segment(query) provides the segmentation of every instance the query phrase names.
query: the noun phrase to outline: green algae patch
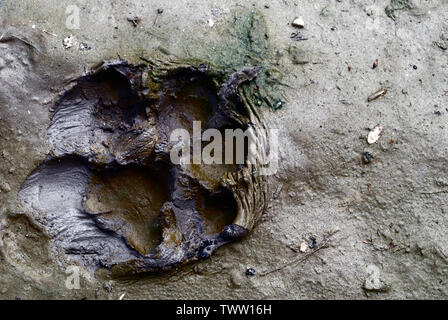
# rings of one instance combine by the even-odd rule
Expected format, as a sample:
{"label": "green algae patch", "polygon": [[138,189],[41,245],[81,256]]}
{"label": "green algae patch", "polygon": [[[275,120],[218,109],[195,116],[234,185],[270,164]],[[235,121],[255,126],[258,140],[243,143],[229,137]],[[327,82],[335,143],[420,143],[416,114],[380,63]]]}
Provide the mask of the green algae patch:
{"label": "green algae patch", "polygon": [[258,76],[252,81],[242,88],[244,94],[248,100],[258,107],[265,106],[273,110],[281,108],[285,105],[281,92],[283,72],[275,65],[273,51],[271,47],[268,29],[263,15],[258,10],[248,11],[235,10],[232,14],[231,21],[226,24],[221,26],[222,30],[219,37],[214,44],[215,50],[207,53],[205,58],[214,65],[223,70],[228,74],[232,73],[244,66],[255,66],[259,68]]}
{"label": "green algae patch", "polygon": [[229,14],[230,18],[215,25],[216,29],[205,38],[197,38],[185,39],[186,47],[184,56],[176,55],[142,49],[137,51],[129,61],[134,64],[150,65],[154,71],[150,74],[153,81],[160,77],[164,77],[166,73],[176,69],[190,66],[195,67],[202,65],[210,66],[210,70],[213,74],[212,78],[219,84],[223,82],[229,75],[246,66],[258,67],[258,73],[255,79],[243,85],[241,90],[248,102],[258,108],[265,107],[274,110],[282,108],[285,104],[282,89],[286,85],[282,84],[283,72],[276,62],[274,51],[271,45],[268,29],[263,15],[258,10],[236,9]]}

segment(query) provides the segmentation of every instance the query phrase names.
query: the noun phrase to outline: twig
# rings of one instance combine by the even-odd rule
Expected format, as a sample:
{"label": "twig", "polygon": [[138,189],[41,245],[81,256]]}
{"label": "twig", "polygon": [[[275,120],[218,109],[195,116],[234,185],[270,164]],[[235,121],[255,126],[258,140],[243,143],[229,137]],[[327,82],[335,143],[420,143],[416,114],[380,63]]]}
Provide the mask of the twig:
{"label": "twig", "polygon": [[40,30],[44,33],[51,35],[55,37],[57,37],[57,35],[48,31],[44,29]]}
{"label": "twig", "polygon": [[437,190],[439,191],[434,191],[422,192],[419,194],[428,195],[437,194],[444,193],[448,193],[448,190]]}
{"label": "twig", "polygon": [[296,263],[301,263],[320,250],[326,247],[334,234],[332,235],[331,235],[327,238],[311,252],[305,255],[281,265],[278,267],[272,270],[264,272],[265,273],[260,273],[259,276],[265,276],[272,273],[279,271],[285,268],[286,267]]}

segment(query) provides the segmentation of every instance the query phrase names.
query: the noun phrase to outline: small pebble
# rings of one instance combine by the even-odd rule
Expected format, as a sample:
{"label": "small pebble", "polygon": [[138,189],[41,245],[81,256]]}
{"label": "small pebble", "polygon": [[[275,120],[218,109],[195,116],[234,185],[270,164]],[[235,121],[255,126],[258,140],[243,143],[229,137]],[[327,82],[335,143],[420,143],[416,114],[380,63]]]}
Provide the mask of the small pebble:
{"label": "small pebble", "polygon": [[304,21],[302,17],[299,17],[295,19],[294,20],[292,23],[293,26],[297,28],[304,28]]}
{"label": "small pebble", "polygon": [[63,45],[65,49],[68,49],[72,47],[76,44],[76,40],[74,36],[70,35],[70,36],[65,38],[64,40],[63,38]]}
{"label": "small pebble", "polygon": [[370,144],[372,144],[376,142],[381,136],[383,132],[383,130],[382,126],[378,125],[377,125],[370,131],[367,138],[367,142]]}
{"label": "small pebble", "polygon": [[3,191],[7,193],[11,191],[11,187],[10,186],[7,182],[4,182],[0,184],[0,188],[2,192]]}
{"label": "small pebble", "polygon": [[363,153],[363,161],[365,164],[369,164],[371,161],[373,157],[374,156],[370,153],[366,151],[366,152]]}
{"label": "small pebble", "polygon": [[80,43],[79,48],[80,51],[87,51],[92,49],[91,46],[86,43]]}
{"label": "small pebble", "polygon": [[310,236],[309,238],[312,242],[311,246],[309,247],[313,248],[317,245],[317,241],[315,237],[314,236]]}
{"label": "small pebble", "polygon": [[256,273],[255,269],[251,268],[248,268],[245,273],[247,276],[254,276]]}
{"label": "small pebble", "polygon": [[241,273],[236,270],[233,270],[231,273],[230,280],[233,286],[237,288],[241,287],[242,283],[243,283],[244,279]]}
{"label": "small pebble", "polygon": [[300,252],[301,252],[303,253],[307,251],[308,247],[307,243],[306,242],[302,242],[300,245],[300,250],[299,248]]}

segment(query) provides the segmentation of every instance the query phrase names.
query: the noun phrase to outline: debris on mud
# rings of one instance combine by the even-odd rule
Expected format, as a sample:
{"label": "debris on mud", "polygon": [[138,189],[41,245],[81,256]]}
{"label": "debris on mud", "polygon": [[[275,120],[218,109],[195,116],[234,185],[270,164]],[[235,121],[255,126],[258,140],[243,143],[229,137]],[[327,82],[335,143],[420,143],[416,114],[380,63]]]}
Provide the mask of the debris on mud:
{"label": "debris on mud", "polygon": [[296,41],[300,41],[307,40],[309,39],[305,37],[302,33],[298,32],[295,32],[291,33],[291,34],[290,38]]}
{"label": "debris on mud", "polygon": [[370,95],[368,96],[367,101],[370,102],[375,100],[382,96],[383,96],[387,93],[387,89],[381,88]]}
{"label": "debris on mud", "polygon": [[277,187],[273,194],[272,198],[275,199],[277,199],[279,196],[282,190],[283,186],[284,185],[280,183]]}
{"label": "debris on mud", "polygon": [[317,240],[315,236],[310,236],[309,239],[310,239],[312,243],[311,242],[310,248],[314,248],[317,244]]}
{"label": "debris on mud", "polygon": [[118,300],[123,300],[126,294],[127,293],[122,293],[118,298]]}
{"label": "debris on mud", "polygon": [[311,256],[315,254],[319,251],[330,246],[330,242],[334,235],[338,233],[340,230],[338,229],[334,229],[336,230],[329,231],[324,237],[322,242],[318,245],[316,244],[312,250],[304,255],[301,255],[290,261],[280,265],[273,269],[263,272],[259,273],[259,276],[263,277],[276,272],[280,271],[289,266],[300,263],[305,261]]}
{"label": "debris on mud", "polygon": [[442,50],[445,51],[448,49],[448,37],[443,34],[442,34],[439,39],[439,40],[433,42],[433,44]]}
{"label": "debris on mud", "polygon": [[305,24],[304,25],[304,21],[302,17],[298,17],[293,20],[292,25],[293,26],[297,28],[304,28]]}
{"label": "debris on mud", "polygon": [[254,276],[256,274],[256,270],[252,268],[248,268],[245,273],[247,276]]}
{"label": "debris on mud", "polygon": [[92,47],[86,43],[82,42],[79,45],[79,50],[82,51],[88,51],[92,49]]}
{"label": "debris on mud", "polygon": [[11,188],[8,182],[4,181],[1,181],[0,184],[0,192],[4,192],[7,193],[11,191]]}
{"label": "debris on mud", "polygon": [[363,287],[363,289],[367,291],[382,292],[386,292],[390,290],[391,286],[387,283],[385,281],[381,276],[381,272],[379,268],[375,265],[369,265],[366,269],[368,276],[364,282]]}
{"label": "debris on mud", "polygon": [[367,138],[367,142],[370,144],[372,144],[376,142],[381,136],[383,132],[383,130],[382,126],[378,125],[377,125],[370,131]]}
{"label": "debris on mud", "polygon": [[103,284],[103,286],[104,290],[108,292],[109,293],[111,293],[114,287],[114,282],[111,280],[107,281]]}
{"label": "debris on mud", "polygon": [[63,45],[65,49],[68,49],[74,46],[77,42],[75,37],[71,35],[63,39]]}
{"label": "debris on mud", "polygon": [[136,16],[132,18],[127,18],[127,20],[131,23],[133,27],[136,27],[141,23],[142,19]]}
{"label": "debris on mud", "polygon": [[363,163],[368,164],[370,163],[373,158],[373,156],[370,152],[366,151],[364,153],[363,151],[362,157]]}

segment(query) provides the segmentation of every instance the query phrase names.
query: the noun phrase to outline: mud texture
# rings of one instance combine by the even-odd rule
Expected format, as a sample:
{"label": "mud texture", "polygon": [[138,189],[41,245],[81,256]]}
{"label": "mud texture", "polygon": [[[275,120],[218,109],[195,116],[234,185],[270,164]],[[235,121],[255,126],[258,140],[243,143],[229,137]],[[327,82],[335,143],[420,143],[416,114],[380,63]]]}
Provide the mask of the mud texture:
{"label": "mud texture", "polygon": [[[66,28],[66,8],[74,1],[2,1],[0,5],[0,297],[4,299],[24,298],[117,299],[125,292],[124,299],[166,298],[307,299],[319,298],[384,299],[445,299],[448,295],[447,180],[448,26],[448,4],[446,0],[359,0],[276,0],[265,3],[246,1],[77,1],[81,15],[79,30]],[[231,76],[246,66],[258,68],[257,77],[241,86],[240,95],[264,117],[266,127],[280,129],[280,160],[277,174],[267,177],[266,210],[245,238],[223,246],[206,259],[159,274],[113,278],[101,267],[94,274],[89,266],[109,256],[98,246],[92,262],[76,260],[76,254],[55,253],[55,236],[38,221],[35,209],[23,206],[18,195],[42,167],[41,176],[57,174],[67,193],[85,194],[87,198],[73,201],[69,208],[83,210],[89,205],[91,213],[117,210],[108,221],[105,214],[100,216],[110,229],[129,209],[123,202],[135,201],[153,187],[155,182],[142,173],[142,163],[120,165],[115,161],[132,161],[113,132],[99,130],[102,136],[111,140],[110,148],[100,145],[86,153],[83,141],[76,149],[67,135],[65,145],[52,135],[59,94],[83,74],[91,74],[102,61],[126,60],[132,66],[181,61],[184,67],[205,64],[218,71],[219,84],[211,86],[215,93]],[[167,201],[166,194],[152,193],[152,197],[141,202],[144,210],[136,210],[125,233],[107,237],[108,243],[115,242],[124,262],[133,255],[147,255],[159,245],[158,227],[151,208]],[[80,289],[67,289],[66,282],[71,266],[79,266],[81,277]],[[211,220],[205,236],[220,234],[219,226],[230,225],[226,217],[217,221],[198,211],[202,218]],[[369,145],[366,138],[370,130],[379,124],[384,129],[377,142]],[[234,204],[229,208],[216,208],[235,223]],[[304,19],[305,28],[298,30],[290,24],[298,15]],[[117,182],[137,196],[131,198],[115,189]],[[62,41],[72,35],[78,43],[67,50]],[[368,103],[368,97],[384,88],[387,93]],[[97,225],[90,215],[86,222],[97,233]],[[140,118],[146,111],[120,115]],[[74,183],[65,178],[69,172],[78,177]],[[246,276],[247,268],[255,269],[255,276]],[[71,159],[65,158],[64,153],[78,154]],[[225,194],[221,195],[211,203],[220,203]],[[127,20],[141,18],[136,26]],[[116,125],[105,118],[106,127]],[[145,216],[145,223],[132,223]],[[155,231],[143,236],[142,229]],[[127,123],[122,132],[133,126]],[[129,234],[142,234],[137,239]]]}

